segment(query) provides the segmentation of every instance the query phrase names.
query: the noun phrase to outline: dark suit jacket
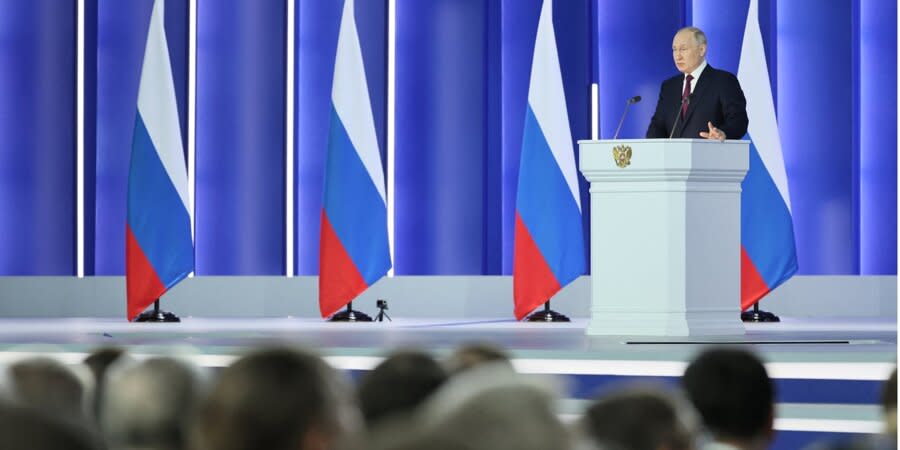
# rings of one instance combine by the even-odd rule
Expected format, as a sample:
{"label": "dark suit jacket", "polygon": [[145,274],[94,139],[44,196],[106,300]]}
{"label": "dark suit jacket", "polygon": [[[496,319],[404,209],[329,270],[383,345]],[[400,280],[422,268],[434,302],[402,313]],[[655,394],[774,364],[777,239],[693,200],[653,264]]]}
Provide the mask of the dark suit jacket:
{"label": "dark suit jacket", "polygon": [[[742,139],[746,133],[748,124],[746,109],[746,100],[736,77],[732,74],[707,65],[696,82],[684,120],[679,120],[673,138],[701,138],[700,131],[708,131],[707,121],[726,133],[726,139]],[[646,138],[668,138],[680,111],[681,99],[684,86],[684,74],[680,74],[664,81],[661,86],[658,103],[646,134]]]}

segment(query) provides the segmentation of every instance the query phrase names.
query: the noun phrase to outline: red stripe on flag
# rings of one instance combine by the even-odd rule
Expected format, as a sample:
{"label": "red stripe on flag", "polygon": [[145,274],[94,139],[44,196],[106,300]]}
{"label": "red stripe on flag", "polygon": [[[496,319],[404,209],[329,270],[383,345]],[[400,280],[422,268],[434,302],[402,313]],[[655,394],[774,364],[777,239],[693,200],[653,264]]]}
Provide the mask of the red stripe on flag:
{"label": "red stripe on flag", "polygon": [[560,285],[523,222],[517,211],[515,228],[513,273],[514,285],[514,313],[517,320],[522,320],[526,315],[545,302],[561,289]]}
{"label": "red stripe on flag", "polygon": [[320,310],[322,317],[329,317],[345,306],[368,287],[360,272],[353,262],[336,233],[323,209],[321,215],[320,250],[319,301]]}
{"label": "red stripe on flag", "polygon": [[126,273],[127,295],[127,317],[130,322],[163,294],[166,289],[136,239],[130,226],[126,223]]}
{"label": "red stripe on flag", "polygon": [[765,282],[753,263],[743,245],[741,248],[741,312],[751,307],[756,303],[771,290]]}

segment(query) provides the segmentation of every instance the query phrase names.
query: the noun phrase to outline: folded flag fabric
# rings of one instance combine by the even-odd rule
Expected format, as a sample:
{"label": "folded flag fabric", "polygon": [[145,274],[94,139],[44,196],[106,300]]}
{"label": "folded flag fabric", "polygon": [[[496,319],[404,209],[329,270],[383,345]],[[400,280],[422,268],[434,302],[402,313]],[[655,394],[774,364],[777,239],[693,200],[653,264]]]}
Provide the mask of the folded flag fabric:
{"label": "folded flag fabric", "polygon": [[127,319],[132,320],[170,288],[187,276],[194,269],[194,251],[191,227],[187,173],[177,109],[173,78],[164,28],[164,0],[156,0],[153,7],[141,74],[127,191],[126,251]]}

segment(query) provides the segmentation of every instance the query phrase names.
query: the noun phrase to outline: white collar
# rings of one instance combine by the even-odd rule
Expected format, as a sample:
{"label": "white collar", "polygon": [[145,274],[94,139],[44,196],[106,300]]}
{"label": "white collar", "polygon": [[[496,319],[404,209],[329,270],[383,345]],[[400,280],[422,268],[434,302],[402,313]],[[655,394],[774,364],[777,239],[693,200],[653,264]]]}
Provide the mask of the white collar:
{"label": "white collar", "polygon": [[704,69],[708,66],[707,61],[704,59],[701,63],[694,71],[690,72],[690,74],[693,78],[692,77],[692,81],[696,82],[699,78]]}

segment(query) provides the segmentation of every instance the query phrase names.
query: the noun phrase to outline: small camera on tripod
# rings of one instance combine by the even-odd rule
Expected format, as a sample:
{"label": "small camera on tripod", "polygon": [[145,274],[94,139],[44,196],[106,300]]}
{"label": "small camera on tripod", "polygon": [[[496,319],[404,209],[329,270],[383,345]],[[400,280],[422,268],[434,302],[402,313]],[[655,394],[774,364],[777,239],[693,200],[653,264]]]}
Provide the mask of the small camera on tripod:
{"label": "small camera on tripod", "polygon": [[375,319],[375,321],[382,322],[386,317],[389,321],[393,321],[390,317],[385,311],[389,309],[388,305],[387,300],[383,299],[377,299],[376,302],[376,307],[380,310]]}

